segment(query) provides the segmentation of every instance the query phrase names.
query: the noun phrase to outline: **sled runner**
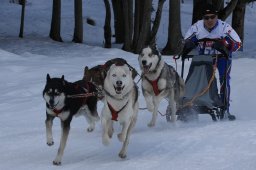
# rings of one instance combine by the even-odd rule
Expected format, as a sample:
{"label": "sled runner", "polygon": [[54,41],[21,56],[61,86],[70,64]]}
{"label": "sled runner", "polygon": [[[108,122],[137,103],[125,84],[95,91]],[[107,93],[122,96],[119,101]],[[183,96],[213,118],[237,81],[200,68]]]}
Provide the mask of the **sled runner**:
{"label": "sled runner", "polygon": [[[222,101],[220,95],[218,91],[217,81],[215,75],[217,65],[213,64],[213,60],[217,60],[220,57],[224,57],[222,54],[220,55],[188,55],[182,58],[182,64],[181,73],[182,79],[184,72],[184,64],[186,59],[193,58],[185,81],[185,93],[184,97],[180,99],[179,104],[179,108],[177,114],[179,120],[186,121],[192,120],[198,118],[198,114],[209,114],[214,122],[218,119],[220,120],[226,118],[230,120],[235,120],[235,116],[230,114],[227,110],[227,97],[224,97],[224,101]],[[224,96],[226,96],[226,77],[224,77],[224,82],[222,86],[224,87]]]}

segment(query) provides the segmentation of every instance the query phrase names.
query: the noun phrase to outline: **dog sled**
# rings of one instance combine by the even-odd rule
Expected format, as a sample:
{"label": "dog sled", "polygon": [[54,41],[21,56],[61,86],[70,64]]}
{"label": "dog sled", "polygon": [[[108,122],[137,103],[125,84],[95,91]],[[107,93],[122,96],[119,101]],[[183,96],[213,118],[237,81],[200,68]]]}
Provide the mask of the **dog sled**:
{"label": "dog sled", "polygon": [[215,60],[219,57],[225,57],[221,54],[222,55],[217,55],[189,55],[182,57],[182,61],[181,76],[183,79],[184,72],[184,68],[185,60],[192,59],[189,69],[188,74],[185,81],[185,92],[184,97],[181,98],[179,102],[179,107],[177,113],[178,116],[177,119],[183,121],[188,121],[198,119],[199,114],[209,114],[213,121],[222,120],[222,119],[235,120],[236,118],[235,116],[230,114],[227,110],[228,104],[226,95],[227,91],[226,82],[226,77],[224,77],[224,81],[223,85],[224,89],[224,101],[222,101],[219,93],[218,88],[217,81],[215,75],[217,65],[213,64],[213,60]]}

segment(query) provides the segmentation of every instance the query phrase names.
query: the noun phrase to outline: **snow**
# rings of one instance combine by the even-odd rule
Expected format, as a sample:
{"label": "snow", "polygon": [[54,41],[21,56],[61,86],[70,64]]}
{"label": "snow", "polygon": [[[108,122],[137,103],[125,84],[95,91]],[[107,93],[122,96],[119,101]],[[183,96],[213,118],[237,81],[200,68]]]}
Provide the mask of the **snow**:
{"label": "snow", "polygon": [[[84,0],[84,18],[90,16],[96,20],[97,25],[93,27],[85,24],[85,44],[75,44],[71,42],[73,31],[73,1],[67,0],[62,0],[62,36],[65,42],[61,43],[55,42],[48,38],[51,15],[51,1],[37,0],[28,0],[29,4],[26,8],[25,30],[23,39],[18,38],[20,11],[21,7],[15,4],[11,4],[6,0],[1,0],[0,13],[1,18],[0,23],[0,110],[1,114],[0,125],[0,170],[59,169],[65,170],[76,169],[107,169],[138,170],[142,169],[149,170],[157,169],[162,170],[170,169],[191,170],[254,170],[256,166],[256,116],[255,111],[256,61],[256,40],[254,32],[256,25],[255,21],[256,15],[255,6],[247,6],[246,13],[244,52],[238,52],[234,55],[232,73],[231,112],[237,116],[237,121],[224,121],[212,122],[209,115],[199,115],[199,122],[189,123],[176,122],[176,124],[167,123],[164,116],[158,115],[156,127],[150,128],[146,126],[152,115],[146,110],[140,110],[137,123],[133,131],[128,148],[128,158],[123,160],[118,157],[121,144],[116,137],[119,125],[115,124],[116,130],[109,147],[103,146],[101,140],[101,124],[97,123],[95,131],[91,133],[86,132],[87,124],[83,117],[74,118],[71,124],[71,130],[60,168],[51,164],[57,152],[60,136],[60,123],[56,118],[54,122],[53,131],[55,145],[49,148],[46,144],[45,124],[45,103],[42,97],[42,93],[46,80],[47,72],[53,77],[64,75],[68,81],[75,81],[83,77],[83,68],[87,66],[91,67],[102,63],[111,58],[120,57],[124,58],[139,71],[137,55],[123,51],[117,48],[107,49],[102,48],[104,16],[104,3],[98,0],[92,1]],[[182,6],[182,28],[183,34],[189,28],[192,6],[192,2],[186,2]],[[167,34],[167,25],[162,24],[158,35],[159,47],[164,47]],[[163,20],[168,18],[168,1],[164,6]],[[141,108],[145,107],[145,102],[141,92],[138,100]],[[169,56],[163,56],[167,63],[175,66],[173,59]],[[167,104],[164,100],[160,107],[159,111],[164,113]],[[102,108],[102,102],[98,102],[98,113]],[[178,60],[178,71],[182,64]],[[185,63],[188,69],[189,63]]]}

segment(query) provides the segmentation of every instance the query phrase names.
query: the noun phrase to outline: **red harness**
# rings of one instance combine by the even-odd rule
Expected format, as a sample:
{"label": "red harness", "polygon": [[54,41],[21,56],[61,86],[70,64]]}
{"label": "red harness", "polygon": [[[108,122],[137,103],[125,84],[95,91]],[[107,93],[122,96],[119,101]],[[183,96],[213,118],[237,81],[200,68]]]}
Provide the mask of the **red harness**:
{"label": "red harness", "polygon": [[153,90],[155,95],[157,96],[161,93],[161,89],[160,91],[158,87],[158,82],[160,78],[160,75],[157,79],[152,81],[150,80],[146,77],[145,78],[152,86]]}
{"label": "red harness", "polygon": [[117,111],[107,102],[109,108],[112,116],[112,120],[117,121],[118,116],[118,112],[119,113],[125,108],[128,103],[128,100],[127,103],[118,111]]}
{"label": "red harness", "polygon": [[62,112],[64,108],[63,108],[59,110],[55,109],[52,110],[55,114],[57,116]]}

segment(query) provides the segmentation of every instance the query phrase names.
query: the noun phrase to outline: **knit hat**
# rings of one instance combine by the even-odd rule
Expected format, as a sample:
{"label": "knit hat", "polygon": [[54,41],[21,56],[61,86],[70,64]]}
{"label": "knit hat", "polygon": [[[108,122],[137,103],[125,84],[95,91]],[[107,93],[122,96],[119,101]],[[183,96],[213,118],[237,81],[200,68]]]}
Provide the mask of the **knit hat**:
{"label": "knit hat", "polygon": [[214,6],[210,4],[206,4],[203,10],[203,15],[212,14],[218,15],[218,11]]}

